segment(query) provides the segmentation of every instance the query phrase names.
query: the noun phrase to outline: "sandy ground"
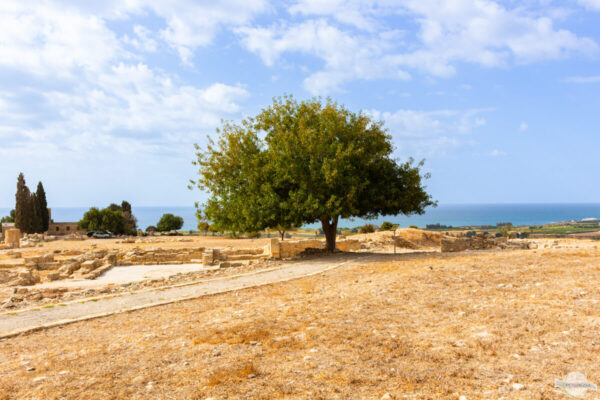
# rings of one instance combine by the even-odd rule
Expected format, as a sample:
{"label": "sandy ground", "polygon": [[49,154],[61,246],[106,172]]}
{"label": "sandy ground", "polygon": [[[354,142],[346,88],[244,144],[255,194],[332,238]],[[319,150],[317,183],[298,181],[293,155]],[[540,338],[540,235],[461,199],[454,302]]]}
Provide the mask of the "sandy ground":
{"label": "sandy ground", "polygon": [[[554,388],[554,381],[576,371],[584,374],[589,382],[600,384],[600,252],[586,243],[584,248],[569,248],[435,255],[393,262],[368,263],[362,266],[346,267],[292,282],[244,290],[74,324],[0,341],[0,399],[250,399],[380,399],[387,394],[393,399],[505,399],[563,399],[568,397]],[[598,392],[588,392],[586,399],[598,398]]]}
{"label": "sandy ground", "polygon": [[263,269],[248,273],[211,279],[207,279],[175,286],[141,291],[136,290],[86,299],[29,308],[18,312],[6,312],[0,313],[0,338],[42,327],[48,327],[114,313],[128,311],[184,299],[188,299],[261,285],[276,283],[307,276],[348,264],[355,264],[364,260],[385,257],[380,255],[364,255],[347,253],[292,262],[269,269]]}

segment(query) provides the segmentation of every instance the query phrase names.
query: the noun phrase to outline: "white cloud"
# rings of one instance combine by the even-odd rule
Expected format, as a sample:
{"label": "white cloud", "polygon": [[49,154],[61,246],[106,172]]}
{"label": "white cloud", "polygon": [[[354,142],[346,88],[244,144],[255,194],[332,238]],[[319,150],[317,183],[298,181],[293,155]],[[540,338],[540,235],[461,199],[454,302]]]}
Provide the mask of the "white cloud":
{"label": "white cloud", "polygon": [[0,65],[39,75],[54,76],[68,76],[75,70],[83,70],[99,71],[118,56],[124,56],[121,45],[114,32],[107,28],[103,20],[93,15],[88,15],[67,9],[61,9],[46,2],[33,5],[29,3],[4,1],[0,3]]}
{"label": "white cloud", "polygon": [[600,83],[600,75],[596,75],[598,76],[586,76],[570,77],[565,80],[566,82],[573,83],[581,84],[594,83]]}
{"label": "white cloud", "polygon": [[124,42],[129,44],[140,50],[148,52],[154,52],[158,49],[158,44],[154,37],[153,32],[147,28],[141,25],[136,25],[132,28],[136,37],[132,38],[126,35],[123,39]]}
{"label": "white cloud", "polygon": [[410,77],[408,73],[398,68],[385,55],[394,48],[390,41],[371,37],[367,35],[351,35],[330,24],[324,19],[307,21],[299,24],[291,25],[284,24],[268,27],[247,27],[236,30],[242,37],[242,42],[248,50],[258,53],[266,65],[272,66],[284,52],[298,52],[319,57],[324,61],[324,69],[313,73],[306,78],[305,83],[306,88],[313,93],[318,94],[339,90],[341,84],[351,79],[370,79],[385,78],[406,79]]}
{"label": "white cloud", "polygon": [[578,0],[578,3],[587,8],[591,10],[600,11],[600,0]]}
{"label": "white cloud", "polygon": [[[29,146],[30,142],[46,143],[53,147],[58,144],[60,150],[82,155],[87,154],[100,154],[104,151],[114,151],[133,154],[137,153],[159,152],[164,155],[181,152],[200,136],[219,125],[221,118],[239,111],[238,102],[246,98],[249,93],[242,87],[216,83],[204,88],[178,84],[170,75],[154,71],[144,64],[130,65],[121,63],[99,74],[94,82],[82,83],[74,92],[54,91],[41,91],[37,93],[41,101],[54,117],[37,121],[35,129],[30,120],[20,121],[15,117],[11,120],[1,119],[0,124],[0,136],[18,137],[19,146]],[[22,109],[12,110],[12,116],[28,113],[24,104]]]}
{"label": "white cloud", "polygon": [[159,0],[155,1],[146,1],[142,8],[149,9],[157,15],[165,19],[167,27],[160,32],[160,36],[170,46],[177,50],[179,55],[184,62],[189,63],[191,56],[196,48],[211,44],[219,31],[224,27],[239,26],[249,23],[254,16],[267,10],[267,0],[234,0],[204,1],[200,2],[192,0]]}
{"label": "white cloud", "polygon": [[[510,65],[565,58],[573,54],[590,54],[598,52],[598,46],[592,39],[578,36],[569,30],[556,28],[553,12],[535,14],[522,8],[510,8],[490,0],[400,0],[350,1],[332,0],[300,0],[290,6],[289,11],[293,16],[301,15],[308,19],[293,23],[281,23],[268,26],[245,27],[237,30],[246,48],[258,54],[267,65],[273,65],[285,53],[301,53],[314,56],[324,61],[323,69],[308,76],[304,84],[310,92],[320,94],[340,89],[342,84],[350,79],[408,78],[410,69],[418,70],[434,76],[447,77],[455,75],[457,63],[466,62],[489,67],[505,67]],[[407,33],[392,29],[386,17],[395,13],[420,26],[417,35],[410,38]]]}
{"label": "white cloud", "polygon": [[527,123],[525,122],[521,122],[519,126],[519,130],[524,131],[528,130],[529,127]]}
{"label": "white cloud", "polygon": [[491,156],[496,157],[502,157],[507,155],[507,153],[503,151],[497,150],[499,149],[494,149],[490,154]]}
{"label": "white cloud", "polygon": [[376,110],[371,110],[367,112],[374,120],[382,120],[392,136],[394,142],[402,153],[428,155],[435,153],[444,153],[449,150],[468,143],[470,135],[478,128],[485,126],[486,121],[481,115],[493,109],[447,110],[440,110],[428,111],[401,109],[394,112],[383,112]]}

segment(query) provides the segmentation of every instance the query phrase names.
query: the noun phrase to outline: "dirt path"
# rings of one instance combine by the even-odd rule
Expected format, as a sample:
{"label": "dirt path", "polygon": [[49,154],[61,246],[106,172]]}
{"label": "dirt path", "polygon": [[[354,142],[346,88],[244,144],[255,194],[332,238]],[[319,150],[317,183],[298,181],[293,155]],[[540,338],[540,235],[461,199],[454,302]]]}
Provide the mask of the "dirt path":
{"label": "dirt path", "polygon": [[0,315],[0,339],[26,332],[109,315],[195,298],[208,295],[238,290],[251,287],[286,281],[312,275],[345,265],[352,265],[379,260],[404,258],[411,255],[388,255],[356,254],[343,254],[306,260],[291,262],[275,269],[266,270],[240,275],[196,282],[179,286],[134,293],[130,293],[118,296],[90,299],[52,306],[48,306],[16,313]]}

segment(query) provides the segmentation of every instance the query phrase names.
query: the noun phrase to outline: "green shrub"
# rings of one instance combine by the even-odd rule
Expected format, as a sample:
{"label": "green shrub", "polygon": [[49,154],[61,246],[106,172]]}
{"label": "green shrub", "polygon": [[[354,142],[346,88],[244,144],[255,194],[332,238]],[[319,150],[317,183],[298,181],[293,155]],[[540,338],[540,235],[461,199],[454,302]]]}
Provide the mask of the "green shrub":
{"label": "green shrub", "polygon": [[259,232],[248,232],[247,235],[248,238],[259,238],[261,237],[261,233]]}
{"label": "green shrub", "polygon": [[409,228],[416,229],[420,229],[415,225],[410,225]]}
{"label": "green shrub", "polygon": [[395,229],[396,225],[395,225],[390,222],[386,221],[381,224],[380,230],[384,231],[388,231],[393,230]]}
{"label": "green shrub", "polygon": [[182,227],[184,222],[182,217],[176,216],[172,214],[168,213],[163,215],[157,225],[158,231],[163,232],[178,230]]}
{"label": "green shrub", "polygon": [[364,234],[365,233],[371,233],[375,232],[378,228],[376,225],[372,224],[367,224],[359,228],[359,232]]}
{"label": "green shrub", "polygon": [[157,230],[156,226],[149,226],[146,228],[146,232],[156,232]]}

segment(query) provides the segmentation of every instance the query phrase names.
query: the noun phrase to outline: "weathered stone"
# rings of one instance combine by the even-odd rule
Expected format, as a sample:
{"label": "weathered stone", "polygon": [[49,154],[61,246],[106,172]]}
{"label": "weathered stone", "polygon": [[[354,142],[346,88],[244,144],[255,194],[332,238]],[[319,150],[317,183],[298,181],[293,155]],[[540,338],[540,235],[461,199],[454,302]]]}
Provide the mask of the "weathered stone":
{"label": "weathered stone", "polygon": [[46,279],[49,281],[54,281],[59,279],[60,277],[60,273],[56,272],[52,273],[50,273],[46,275]]}
{"label": "weathered stone", "polygon": [[12,229],[7,229],[4,233],[5,238],[4,239],[6,245],[12,246],[12,248],[19,248],[20,246],[20,241],[21,233],[19,229],[14,228]]}
{"label": "weathered stone", "polygon": [[9,281],[9,286],[30,286],[40,282],[40,278],[37,274],[33,274],[29,271],[25,271],[27,272],[19,272],[16,278],[10,282]]}
{"label": "weathered stone", "polygon": [[466,250],[468,247],[468,241],[465,239],[455,238],[457,239],[443,238],[441,241],[441,252],[458,252]]}

